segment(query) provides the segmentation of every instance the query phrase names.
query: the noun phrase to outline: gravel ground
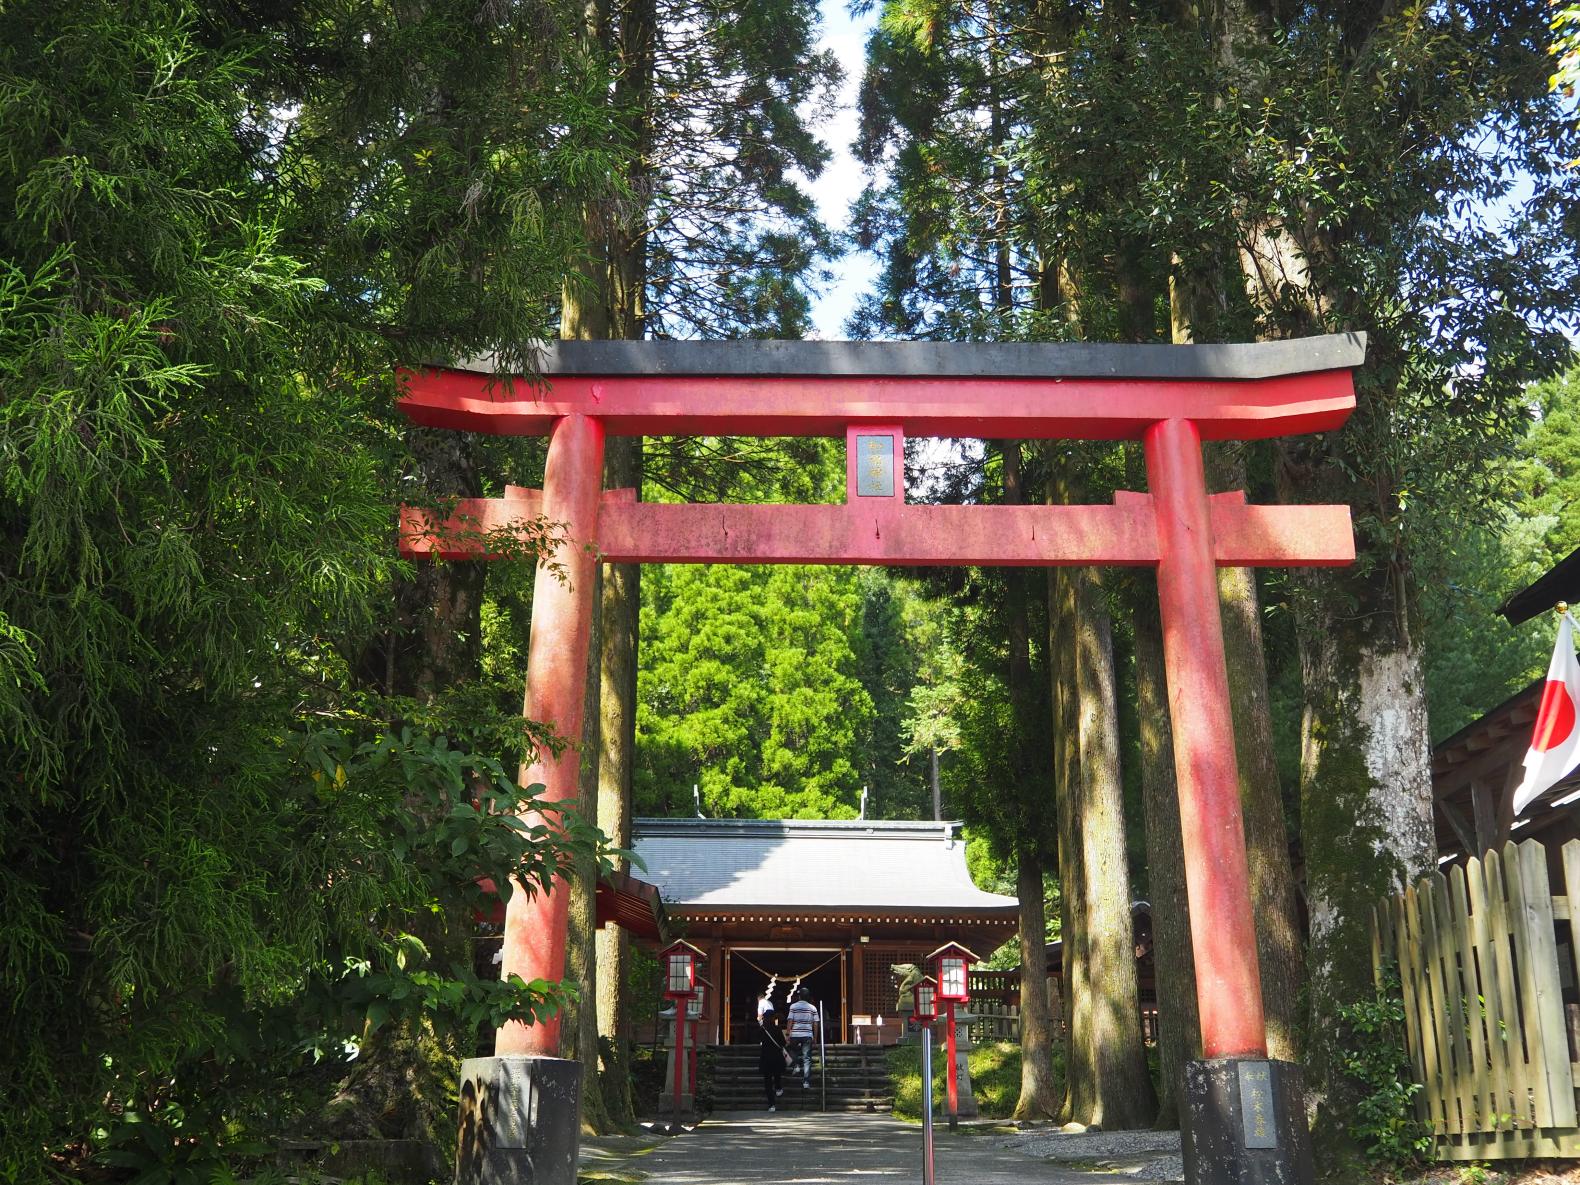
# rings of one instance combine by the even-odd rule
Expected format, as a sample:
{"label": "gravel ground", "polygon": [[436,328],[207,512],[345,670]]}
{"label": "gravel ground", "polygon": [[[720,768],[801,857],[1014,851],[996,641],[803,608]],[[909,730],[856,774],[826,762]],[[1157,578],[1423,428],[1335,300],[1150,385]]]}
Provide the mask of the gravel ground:
{"label": "gravel ground", "polygon": [[[755,1112],[716,1113],[693,1131],[653,1146],[609,1149],[614,1155],[594,1160],[595,1140],[583,1143],[582,1180],[663,1185],[865,1185],[914,1185],[921,1173],[921,1128],[876,1113]],[[1106,1169],[1094,1162],[1056,1160],[1011,1146],[1009,1141],[1046,1138],[1046,1133],[1017,1132],[973,1124],[952,1135],[946,1128],[936,1134],[937,1180],[956,1185],[1130,1185],[1139,1178],[1125,1168]]]}
{"label": "gravel ground", "polygon": [[1184,1177],[1179,1132],[1131,1131],[1104,1133],[1067,1133],[1054,1129],[1039,1128],[996,1137],[996,1142],[1003,1148],[1070,1167],[1110,1173],[1120,1173],[1138,1180],[1163,1181],[1182,1181]]}

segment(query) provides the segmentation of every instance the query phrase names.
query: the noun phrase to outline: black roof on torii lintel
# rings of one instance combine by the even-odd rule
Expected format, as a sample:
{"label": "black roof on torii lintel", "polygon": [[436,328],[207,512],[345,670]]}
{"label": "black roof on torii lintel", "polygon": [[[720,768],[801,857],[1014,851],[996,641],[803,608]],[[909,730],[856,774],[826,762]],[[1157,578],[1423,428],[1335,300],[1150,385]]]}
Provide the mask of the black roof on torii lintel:
{"label": "black roof on torii lintel", "polygon": [[[1189,345],[1100,343],[787,341],[777,340],[701,341],[569,341],[544,344],[536,353],[538,373],[549,375],[776,376],[877,376],[951,378],[1084,378],[1245,381],[1361,366],[1367,349],[1365,333],[1348,333],[1257,343]],[[455,369],[495,372],[492,358],[477,358],[458,364]]]}

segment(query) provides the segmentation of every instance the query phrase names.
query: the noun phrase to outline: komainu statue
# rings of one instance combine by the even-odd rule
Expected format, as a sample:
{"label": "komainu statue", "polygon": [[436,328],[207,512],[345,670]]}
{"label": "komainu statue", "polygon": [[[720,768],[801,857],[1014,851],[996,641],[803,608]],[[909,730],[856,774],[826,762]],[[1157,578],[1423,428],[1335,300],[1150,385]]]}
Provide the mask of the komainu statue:
{"label": "komainu statue", "polygon": [[890,965],[891,975],[895,978],[898,989],[896,1012],[913,1009],[914,1005],[913,989],[923,978],[922,969],[915,964],[904,963]]}

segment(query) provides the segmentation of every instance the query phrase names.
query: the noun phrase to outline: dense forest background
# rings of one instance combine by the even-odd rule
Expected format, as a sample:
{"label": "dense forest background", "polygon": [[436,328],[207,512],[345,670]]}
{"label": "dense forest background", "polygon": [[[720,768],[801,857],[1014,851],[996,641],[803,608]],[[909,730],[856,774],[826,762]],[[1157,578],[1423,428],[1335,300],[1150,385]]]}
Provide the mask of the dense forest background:
{"label": "dense forest background", "polygon": [[[530,893],[560,877],[585,905],[600,871],[623,863],[633,813],[721,816],[854,816],[964,818],[976,874],[1021,896],[1020,962],[1037,978],[1044,935],[1058,929],[1075,989],[1057,1075],[1046,1018],[1026,1012],[1020,1113],[1121,1127],[1171,1120],[1173,1071],[1193,1050],[1192,989],[1154,591],[1146,574],[605,566],[585,735],[560,738],[519,717],[535,561],[556,541],[553,523],[484,541],[504,562],[413,566],[397,560],[393,509],[540,481],[544,443],[413,430],[394,411],[398,366],[484,357],[525,381],[546,338],[801,337],[831,259],[863,250],[880,266],[848,329],[857,338],[1206,342],[1363,330],[1371,343],[1353,422],[1323,437],[1207,450],[1210,481],[1262,501],[1348,503],[1361,556],[1349,571],[1222,573],[1221,586],[1272,1052],[1306,1062],[1326,1170],[1352,1165],[1342,1008],[1370,990],[1364,904],[1433,866],[1429,747],[1525,684],[1545,662],[1547,625],[1505,628],[1494,605],[1580,544],[1580,380],[1570,343],[1580,302],[1580,137],[1573,124],[1575,11],[1531,0],[1140,3],[1105,0],[890,0],[874,5],[855,148],[871,179],[845,231],[822,224],[809,195],[830,152],[822,137],[839,74],[808,0],[414,0],[410,3],[21,0],[0,7],[0,770],[0,1099],[0,1177],[195,1180],[251,1171],[282,1137],[415,1136],[451,1148],[455,1067],[500,1022],[566,1012],[566,1051],[591,1066],[582,1115],[596,1129],[630,1123],[628,947],[575,908],[568,984],[501,982],[471,958],[487,882]],[[611,443],[605,480],[654,500],[825,501],[843,497],[838,442],[656,439]],[[1134,444],[908,443],[909,496],[947,502],[1101,501],[1146,479]],[[1129,900],[1153,901],[1167,1017],[1156,1100],[1128,1002]],[[581,745],[584,794],[555,828],[524,822],[523,764],[539,746]]]}

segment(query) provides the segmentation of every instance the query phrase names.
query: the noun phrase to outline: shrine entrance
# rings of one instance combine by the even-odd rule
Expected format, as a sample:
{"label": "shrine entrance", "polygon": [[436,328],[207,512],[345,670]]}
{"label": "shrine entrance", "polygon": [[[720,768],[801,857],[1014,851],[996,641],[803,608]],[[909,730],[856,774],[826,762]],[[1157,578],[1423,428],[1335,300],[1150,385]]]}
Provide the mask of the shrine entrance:
{"label": "shrine entrance", "polygon": [[848,951],[843,948],[734,946],[725,948],[722,1044],[757,1043],[754,1025],[757,998],[773,979],[770,999],[781,1020],[787,1015],[791,993],[798,984],[806,990],[812,1003],[822,1005],[828,1043],[845,1041]]}
{"label": "shrine entrance", "polygon": [[[564,536],[537,568],[524,712],[564,737],[580,737],[595,570],[602,561],[1022,566],[1145,565],[1157,573],[1204,1061],[1185,1076],[1186,1126],[1217,1165],[1298,1164],[1306,1138],[1297,1068],[1268,1062],[1216,579],[1217,566],[1348,564],[1355,554],[1346,506],[1252,506],[1239,491],[1208,493],[1203,466],[1203,441],[1259,439],[1336,429],[1355,408],[1351,371],[1364,360],[1364,337],[1344,335],[1251,345],[1194,346],[812,342],[574,342],[545,348],[542,386],[471,370],[429,368],[403,373],[402,412],[419,425],[501,434],[547,434],[549,442],[543,490],[509,487],[501,499],[460,499],[453,520],[437,524],[421,509],[401,513],[404,553],[479,559],[478,533],[549,520]],[[601,488],[605,435],[842,436],[847,440],[847,502],[841,505],[669,505],[638,502],[637,491]],[[911,505],[904,498],[905,437],[1136,440],[1144,447],[1149,491],[1119,493],[1108,506]],[[529,1026],[511,1022],[498,1032],[495,1065],[467,1064],[476,1077],[463,1083],[463,1126],[471,1099],[496,1098],[508,1082],[531,1094],[538,1122],[576,1125],[574,1100],[556,1121],[543,1099],[577,1096],[566,1084],[576,1064],[558,1062],[559,1018]],[[510,894],[501,972],[554,981],[564,978],[568,892]],[[527,773],[554,802],[577,796],[580,756],[569,750],[540,756]]]}

